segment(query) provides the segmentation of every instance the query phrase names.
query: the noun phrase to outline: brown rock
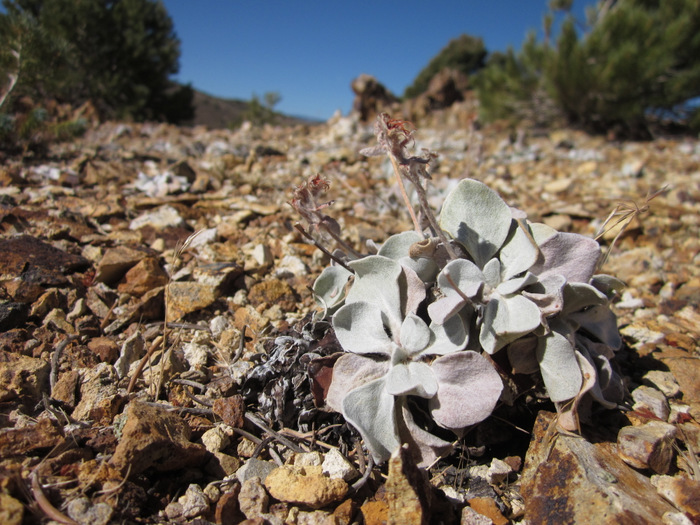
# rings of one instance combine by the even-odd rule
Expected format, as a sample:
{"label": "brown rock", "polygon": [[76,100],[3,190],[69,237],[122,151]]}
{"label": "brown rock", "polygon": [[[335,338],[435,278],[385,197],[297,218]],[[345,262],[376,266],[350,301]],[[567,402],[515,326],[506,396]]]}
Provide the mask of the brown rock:
{"label": "brown rock", "polygon": [[365,525],[386,525],[388,522],[389,507],[386,500],[379,500],[377,501],[368,501],[361,506],[361,511]]}
{"label": "brown rock", "polygon": [[268,512],[269,501],[269,497],[259,477],[253,477],[243,482],[239,494],[238,499],[240,510],[249,520],[260,518]]}
{"label": "brown rock", "polygon": [[659,474],[666,474],[670,467],[673,456],[673,445],[677,432],[675,426],[659,421],[651,421],[643,425],[623,427],[618,434],[617,440],[619,456],[628,464],[636,468],[644,469],[648,468]]}
{"label": "brown rock", "polygon": [[234,484],[231,489],[221,495],[217,503],[215,511],[215,523],[218,525],[224,525],[241,522],[244,518],[243,514],[241,512],[238,500],[241,488],[240,484]]}
{"label": "brown rock", "polygon": [[348,486],[346,482],[340,479],[330,479],[322,474],[322,466],[297,467],[287,466],[278,467],[269,474],[265,480],[265,486],[273,497],[283,502],[304,505],[314,509],[319,509],[344,498],[348,490]]}
{"label": "brown rock", "polygon": [[118,286],[118,292],[127,293],[131,295],[140,296],[153,289],[164,285],[168,283],[169,278],[167,274],[159,264],[156,258],[152,257],[146,257],[126,272],[124,279]]}
{"label": "brown rock", "polygon": [[469,506],[465,506],[462,510],[460,525],[493,525],[494,522],[486,516],[478,512],[473,508]]}
{"label": "brown rock", "polygon": [[24,511],[24,505],[19,501],[8,494],[0,493],[0,523],[7,525],[21,525],[23,521]]}
{"label": "brown rock", "polygon": [[128,270],[137,264],[149,254],[146,250],[132,248],[125,246],[119,246],[107,250],[97,266],[94,278],[94,282],[103,282],[107,284],[111,284],[115,283],[123,277]]}
{"label": "brown rock", "polygon": [[0,280],[8,280],[19,276],[23,281],[35,284],[54,286],[61,285],[67,282],[66,275],[88,267],[90,263],[81,256],[70,254],[34,237],[27,235],[21,235],[0,240]]}
{"label": "brown rock", "polygon": [[615,445],[608,443],[591,444],[584,438],[559,434],[553,438],[550,430],[554,415],[540,411],[532,433],[532,437],[521,479],[521,492],[525,502],[525,519],[532,523],[579,523],[616,524],[662,523],[664,513],[676,510],[658,495],[648,479],[624,463],[617,454]]}
{"label": "brown rock", "polygon": [[347,499],[339,505],[336,508],[333,513],[337,525],[350,525],[357,512],[357,506],[352,499]]}
{"label": "brown rock", "polygon": [[388,519],[387,523],[392,524],[419,525],[428,523],[431,487],[423,472],[418,469],[410,457],[408,446],[404,445],[391,456],[388,466],[388,476],[386,484],[386,498],[388,505]]}
{"label": "brown rock", "polygon": [[0,402],[3,402],[23,397],[27,397],[35,401],[39,400],[43,392],[48,392],[50,364],[42,359],[38,359],[0,351]]}
{"label": "brown rock", "polygon": [[255,284],[252,286],[249,292],[248,297],[250,304],[256,308],[260,306],[269,307],[277,304],[284,311],[293,311],[296,306],[298,299],[294,291],[287,282],[277,279],[272,279]]}
{"label": "brown rock", "polygon": [[64,439],[55,423],[47,419],[41,419],[36,424],[21,428],[13,428],[0,430],[0,457],[5,458],[18,455],[24,455],[38,449],[50,449],[63,442]]}
{"label": "brown rock", "polygon": [[505,525],[508,523],[508,519],[504,517],[493,499],[485,497],[478,497],[468,500],[469,506],[479,514],[488,518],[495,525]]}
{"label": "brown rock", "polygon": [[113,339],[108,337],[98,337],[90,340],[88,343],[88,348],[99,357],[102,362],[113,364],[119,356],[119,347]]}
{"label": "brown rock", "polygon": [[207,307],[215,301],[219,296],[217,288],[206,284],[202,284],[194,282],[173,282],[167,286],[166,302],[167,322],[173,322],[179,320],[187,314]]}
{"label": "brown rock", "polygon": [[101,363],[94,367],[80,370],[81,375],[79,401],[72,414],[72,418],[82,421],[92,420],[96,423],[109,425],[124,403],[123,399],[117,392],[117,379],[114,368],[106,363]]}
{"label": "brown rock", "polygon": [[51,393],[51,396],[54,400],[59,401],[65,405],[65,407],[71,410],[74,409],[78,401],[77,397],[78,393],[78,388],[80,380],[80,374],[75,370],[68,370],[60,375]]}
{"label": "brown rock", "polygon": [[213,404],[212,408],[214,413],[221,418],[224,423],[235,428],[242,428],[244,422],[245,406],[245,402],[242,396],[238,395],[234,395],[229,397],[216,399]]}
{"label": "brown rock", "polygon": [[682,477],[658,476],[653,476],[652,483],[656,486],[657,492],[670,502],[679,510],[687,515],[697,522],[700,517],[700,481]]}
{"label": "brown rock", "polygon": [[206,459],[206,450],[200,445],[190,442],[190,430],[188,425],[178,416],[164,409],[137,402],[131,402],[125,412],[127,420],[122,430],[122,436],[110,463],[124,474],[128,471],[130,476],[135,476],[151,467],[161,472],[165,472],[199,465]]}
{"label": "brown rock", "polygon": [[670,407],[668,401],[662,392],[654,388],[646,386],[641,386],[632,391],[631,395],[635,402],[633,408],[637,411],[647,411],[651,413],[662,421],[667,421],[670,414]]}

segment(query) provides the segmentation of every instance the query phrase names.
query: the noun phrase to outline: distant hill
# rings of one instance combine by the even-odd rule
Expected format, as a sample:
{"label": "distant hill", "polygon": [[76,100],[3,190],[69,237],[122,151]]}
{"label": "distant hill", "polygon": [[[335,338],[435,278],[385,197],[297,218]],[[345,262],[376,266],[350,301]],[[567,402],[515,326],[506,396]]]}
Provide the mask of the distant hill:
{"label": "distant hill", "polygon": [[[195,115],[193,120],[183,123],[187,125],[200,125],[205,126],[210,129],[216,129],[227,128],[234,124],[239,123],[248,106],[248,102],[237,99],[218,98],[195,89],[194,91],[193,104],[195,108]],[[277,117],[276,123],[283,125],[310,124],[318,123],[319,121],[308,118],[288,116],[281,113],[276,113]]]}

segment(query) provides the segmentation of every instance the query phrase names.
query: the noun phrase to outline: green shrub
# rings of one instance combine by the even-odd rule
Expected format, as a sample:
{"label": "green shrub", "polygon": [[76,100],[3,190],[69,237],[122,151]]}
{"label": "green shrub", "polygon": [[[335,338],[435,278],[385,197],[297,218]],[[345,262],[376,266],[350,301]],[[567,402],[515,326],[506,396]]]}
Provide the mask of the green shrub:
{"label": "green shrub", "polygon": [[37,101],[52,99],[78,106],[90,99],[102,118],[161,119],[188,114],[173,105],[191,105],[191,93],[173,91],[170,78],[179,68],[180,43],[173,29],[173,23],[161,1],[151,0],[3,0],[7,13],[0,15],[0,70],[2,81],[15,71],[20,73],[14,96],[27,95]]}
{"label": "green shrub", "polygon": [[483,67],[487,52],[481,39],[464,34],[459,37],[451,40],[429,63],[417,76],[412,85],[405,90],[404,96],[408,98],[416,97],[426,91],[431,79],[438,73],[446,68],[451,68],[469,75],[474,73]]}
{"label": "green shrub", "polygon": [[[592,12],[587,29],[580,37],[574,19],[570,14],[562,25],[554,47],[536,41],[530,36],[519,53],[508,52],[505,56],[490,59],[487,68],[479,74],[476,83],[480,98],[483,118],[490,120],[507,117],[519,119],[533,115],[545,121],[555,116],[545,108],[556,108],[570,123],[595,132],[613,131],[628,135],[648,135],[650,122],[661,118],[683,124],[697,125],[697,116],[687,102],[700,95],[700,4],[694,0],[663,2],[659,0],[620,0],[601,4],[598,11]],[[551,27],[551,13],[544,24]]]}

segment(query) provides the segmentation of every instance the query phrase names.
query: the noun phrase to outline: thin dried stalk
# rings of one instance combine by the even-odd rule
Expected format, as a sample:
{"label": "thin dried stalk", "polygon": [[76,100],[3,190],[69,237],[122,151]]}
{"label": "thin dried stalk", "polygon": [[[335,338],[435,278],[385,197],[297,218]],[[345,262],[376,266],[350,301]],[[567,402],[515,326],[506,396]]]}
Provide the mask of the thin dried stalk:
{"label": "thin dried stalk", "polygon": [[651,200],[668,191],[668,184],[661,189],[647,195],[643,204],[639,206],[636,201],[630,200],[619,202],[610,214],[606,219],[596,235],[595,240],[598,240],[606,234],[619,226],[620,228],[618,232],[613,239],[605,255],[598,265],[598,270],[606,263],[609,256],[617,242],[630,225],[634,219],[649,211],[650,207],[649,204]]}

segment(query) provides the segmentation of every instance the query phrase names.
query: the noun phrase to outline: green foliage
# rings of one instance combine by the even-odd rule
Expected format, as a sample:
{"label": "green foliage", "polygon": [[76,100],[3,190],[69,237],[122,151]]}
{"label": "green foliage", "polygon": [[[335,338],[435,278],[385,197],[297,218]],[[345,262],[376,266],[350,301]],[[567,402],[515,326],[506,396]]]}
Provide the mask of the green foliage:
{"label": "green foliage", "polygon": [[[482,116],[487,120],[510,118],[517,120],[533,117],[545,123],[556,116],[556,112],[546,110],[557,109],[571,123],[596,132],[612,131],[630,135],[648,134],[648,123],[656,116],[686,121],[692,125],[694,113],[687,105],[688,101],[700,95],[700,4],[693,0],[666,2],[658,0],[620,0],[600,4],[599,10],[590,12],[587,30],[580,37],[575,20],[570,14],[563,22],[554,46],[550,47],[547,40],[539,44],[531,34],[520,52],[492,57],[475,82],[481,102]],[[552,10],[568,9],[568,2],[551,2]],[[552,13],[545,18],[545,28],[552,28]]]}
{"label": "green foliage", "polygon": [[416,97],[426,91],[431,79],[438,73],[447,67],[471,75],[483,67],[487,52],[481,39],[464,34],[459,37],[451,40],[429,63],[418,75],[411,86],[405,90],[404,96],[408,98]]}
{"label": "green foliage", "polygon": [[545,69],[554,51],[550,47],[537,42],[534,33],[530,33],[521,50],[517,53],[510,49],[504,54],[496,52],[490,56],[486,66],[475,77],[473,82],[479,96],[481,116],[488,121],[503,119],[518,121],[527,121],[536,126],[548,125],[560,116],[550,97]]}
{"label": "green foliage", "polygon": [[271,124],[275,123],[277,119],[277,115],[273,108],[280,102],[282,98],[280,94],[276,92],[264,92],[262,103],[256,92],[252,95],[251,99],[248,103],[246,110],[242,114],[239,122],[234,123],[234,127],[245,121],[251,122],[253,125],[260,126],[266,124]]}
{"label": "green foliage", "polygon": [[557,44],[558,52],[551,66],[550,76],[557,101],[570,120],[598,131],[603,131],[613,128],[632,133],[644,129],[651,110],[673,112],[689,100],[700,95],[700,4],[692,0],[665,2],[658,0],[620,0],[600,19],[585,37],[579,41],[570,18],[564,25]]}
{"label": "green foliage", "polygon": [[15,90],[18,95],[27,95],[38,101],[50,98],[76,105],[91,100],[101,116],[109,118],[158,119],[178,117],[191,113],[191,89],[173,90],[170,76],[178,71],[179,41],[173,29],[173,23],[161,1],[150,0],[3,0],[8,13],[0,16],[0,25],[14,29],[0,39],[0,55],[5,76],[12,71],[9,58],[20,49],[19,81]]}

